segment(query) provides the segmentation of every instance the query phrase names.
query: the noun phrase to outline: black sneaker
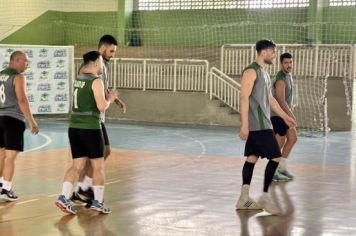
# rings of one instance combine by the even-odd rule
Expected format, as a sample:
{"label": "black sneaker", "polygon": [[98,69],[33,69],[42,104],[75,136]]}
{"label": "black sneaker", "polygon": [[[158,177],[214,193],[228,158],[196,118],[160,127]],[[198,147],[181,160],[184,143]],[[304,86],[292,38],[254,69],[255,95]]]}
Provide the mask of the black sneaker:
{"label": "black sneaker", "polygon": [[2,189],[0,194],[2,199],[5,199],[7,201],[16,201],[18,200],[18,196],[16,196],[12,190],[10,190]]}
{"label": "black sneaker", "polygon": [[83,188],[79,188],[78,192],[77,193],[78,196],[86,201],[86,202],[94,200],[94,193],[92,188],[88,188],[90,189],[84,191],[84,190],[81,189]]}
{"label": "black sneaker", "polygon": [[3,186],[3,183],[0,183],[0,188],[4,187]]}
{"label": "black sneaker", "polygon": [[77,192],[73,192],[71,197],[70,198],[71,201],[75,203],[79,203],[77,202],[83,203],[87,203],[87,202],[86,200],[81,198],[78,194]]}

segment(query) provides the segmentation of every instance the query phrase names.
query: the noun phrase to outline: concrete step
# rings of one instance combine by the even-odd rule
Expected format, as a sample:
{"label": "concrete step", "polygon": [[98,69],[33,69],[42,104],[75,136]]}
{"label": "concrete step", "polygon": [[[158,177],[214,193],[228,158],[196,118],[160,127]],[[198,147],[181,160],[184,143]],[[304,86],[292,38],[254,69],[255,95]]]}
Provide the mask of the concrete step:
{"label": "concrete step", "polygon": [[224,107],[227,108],[228,108],[228,112],[231,114],[235,115],[239,115],[240,113],[229,107],[227,104],[215,97],[213,97],[212,101],[218,101],[217,106],[224,108]]}
{"label": "concrete step", "polygon": [[120,98],[125,101],[127,108],[126,114],[122,114],[122,113],[115,104],[111,105],[107,112],[109,118],[133,121],[173,123],[182,124],[210,125],[231,126],[240,127],[240,119],[238,114],[231,114],[231,107],[219,107],[220,101],[218,100],[210,100],[209,95],[204,93],[184,92],[160,91],[147,91],[120,89]]}

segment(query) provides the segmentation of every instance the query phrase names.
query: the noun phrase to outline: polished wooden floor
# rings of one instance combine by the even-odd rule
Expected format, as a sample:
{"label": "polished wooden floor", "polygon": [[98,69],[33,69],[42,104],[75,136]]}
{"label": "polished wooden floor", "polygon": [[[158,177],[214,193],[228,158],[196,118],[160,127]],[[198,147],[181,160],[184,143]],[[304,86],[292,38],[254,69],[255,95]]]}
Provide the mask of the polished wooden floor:
{"label": "polished wooden floor", "polygon": [[[145,128],[146,142],[140,145],[138,138],[128,140],[134,136],[128,130],[131,126],[125,126],[120,132],[126,131],[126,141],[137,146],[137,150],[124,148],[114,148],[112,154],[106,163],[106,171],[107,183],[105,189],[105,203],[113,209],[111,215],[102,215],[77,205],[78,212],[77,216],[67,216],[55,207],[54,203],[61,189],[62,178],[71,161],[68,147],[57,148],[51,147],[21,154],[18,158],[13,190],[21,197],[17,203],[0,202],[0,236],[27,235],[91,235],[95,236],[106,235],[228,235],[302,235],[310,236],[323,235],[356,235],[356,165],[352,134],[332,135],[326,138],[301,138],[290,164],[290,170],[296,177],[295,181],[271,185],[271,194],[283,212],[283,216],[272,216],[260,211],[235,211],[234,206],[238,197],[241,183],[241,171],[244,160],[238,152],[234,157],[227,150],[223,156],[213,155],[208,141],[203,138],[198,143],[191,139],[192,147],[181,146],[181,149],[192,149],[192,154],[167,151],[157,147],[169,143],[167,137],[153,136]],[[251,188],[252,196],[257,198],[262,190],[263,173],[266,162],[262,159],[256,167]],[[210,130],[211,138],[224,150],[224,144],[218,140],[224,140],[226,131]],[[205,147],[206,151],[195,152],[194,144]],[[142,150],[141,146],[146,144],[152,141],[151,150]],[[113,127],[110,132],[114,147],[116,141]],[[184,130],[184,137],[195,137],[190,131]],[[139,137],[137,126],[133,132]],[[183,145],[174,140],[175,146]],[[202,130],[192,130],[201,134]],[[120,142],[125,147],[125,141]],[[225,149],[230,149],[227,143]],[[65,128],[60,132],[67,132]]]}

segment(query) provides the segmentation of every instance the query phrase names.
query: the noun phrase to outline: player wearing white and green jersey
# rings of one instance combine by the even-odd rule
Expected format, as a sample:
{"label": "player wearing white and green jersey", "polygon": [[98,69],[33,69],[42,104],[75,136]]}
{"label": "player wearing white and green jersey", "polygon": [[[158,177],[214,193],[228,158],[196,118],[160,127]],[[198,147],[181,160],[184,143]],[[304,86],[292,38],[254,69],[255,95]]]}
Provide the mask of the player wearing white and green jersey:
{"label": "player wearing white and green jersey", "polygon": [[76,179],[85,165],[88,158],[93,168],[93,182],[94,198],[90,204],[90,208],[105,214],[111,213],[111,210],[105,206],[103,202],[105,177],[104,172],[104,141],[100,121],[100,112],[104,112],[117,97],[117,91],[111,90],[105,93],[103,81],[99,77],[102,71],[102,66],[103,62],[100,53],[96,51],[92,51],[83,55],[84,64],[81,72],[75,80],[74,85],[72,110],[68,132],[73,161],[72,165],[67,171],[65,175],[61,194],[56,202],[57,206],[66,213],[76,214],[76,211],[69,200],[73,183]]}
{"label": "player wearing white and green jersey", "polygon": [[[117,50],[117,40],[111,35],[105,35],[100,38],[98,46],[98,50],[102,57],[103,58],[102,73],[99,77],[103,80],[105,94],[109,92],[109,63],[110,59],[114,56]],[[79,179],[77,183],[76,190],[72,195],[71,200],[75,201],[90,202],[93,197],[92,185],[93,169],[88,161],[79,177]],[[105,159],[110,155],[111,151],[109,139],[106,128],[105,123],[105,112],[101,112],[100,115],[101,126],[102,132],[104,139],[105,148],[104,157]],[[126,107],[125,103],[121,100],[117,98],[114,102],[122,109],[125,114],[126,111]]]}

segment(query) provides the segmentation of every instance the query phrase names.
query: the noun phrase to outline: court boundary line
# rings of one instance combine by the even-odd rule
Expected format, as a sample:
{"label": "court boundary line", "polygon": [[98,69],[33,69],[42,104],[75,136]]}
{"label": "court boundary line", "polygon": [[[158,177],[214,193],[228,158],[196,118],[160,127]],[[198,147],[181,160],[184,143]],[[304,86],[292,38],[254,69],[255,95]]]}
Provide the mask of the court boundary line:
{"label": "court boundary line", "polygon": [[47,135],[43,133],[42,134],[41,132],[37,134],[45,138],[45,143],[37,147],[32,148],[24,151],[24,153],[35,151],[45,147],[52,143],[52,139]]}

